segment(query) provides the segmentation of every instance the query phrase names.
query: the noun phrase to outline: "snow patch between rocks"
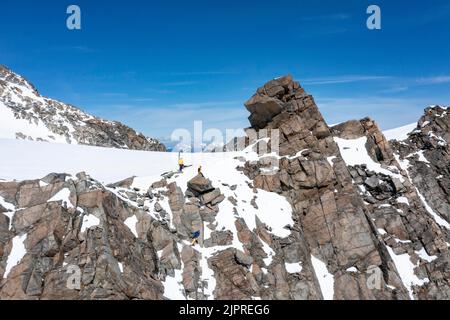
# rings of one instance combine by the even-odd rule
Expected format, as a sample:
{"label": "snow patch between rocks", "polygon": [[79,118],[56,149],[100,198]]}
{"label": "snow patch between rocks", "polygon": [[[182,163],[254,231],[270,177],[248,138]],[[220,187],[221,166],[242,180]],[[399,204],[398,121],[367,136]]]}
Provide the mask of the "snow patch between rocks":
{"label": "snow patch between rocks", "polygon": [[402,141],[408,138],[408,134],[415,130],[417,128],[417,124],[416,123],[412,123],[401,127],[383,131],[383,133],[387,140],[393,140]]}
{"label": "snow patch between rocks", "polygon": [[409,202],[407,198],[403,196],[401,197],[399,197],[396,199],[398,203],[403,203],[408,205],[409,207]]}
{"label": "snow patch between rocks", "polygon": [[5,215],[9,218],[9,225],[8,230],[11,226],[12,220],[15,213],[16,209],[14,205],[10,203],[5,201],[5,200],[1,195],[0,198],[0,206],[9,211],[2,213]]}
{"label": "snow patch between rocks", "polygon": [[295,273],[300,273],[302,270],[302,266],[300,262],[296,263],[285,263],[285,267],[287,272],[292,274]]}
{"label": "snow patch between rocks", "polygon": [[134,215],[125,220],[124,223],[130,230],[135,236],[137,238],[138,238],[138,234],[136,229],[136,225],[138,221],[137,217]]}
{"label": "snow patch between rocks", "polygon": [[436,222],[436,223],[445,228],[449,230],[450,230],[450,225],[447,221],[442,218],[430,207],[425,198],[419,191],[416,187],[416,189],[417,193],[422,202],[426,209],[432,216]]}
{"label": "snow patch between rocks", "polygon": [[71,203],[70,198],[70,191],[68,188],[64,188],[61,190],[50,199],[46,202],[57,202],[62,201],[67,207],[68,208],[74,208],[74,205]]}
{"label": "snow patch between rocks", "polygon": [[428,282],[428,279],[422,280],[418,278],[414,272],[415,265],[411,262],[410,257],[407,253],[399,255],[396,255],[393,250],[393,249],[386,245],[386,247],[393,261],[405,287],[406,287],[409,293],[411,299],[414,299],[412,287],[415,285],[420,286]]}
{"label": "snow patch between rocks", "polygon": [[26,253],[26,249],[24,243],[26,239],[27,235],[25,234],[23,235],[14,237],[12,240],[12,248],[7,260],[7,264],[5,269],[4,278],[7,278],[12,268],[16,266],[22,259],[25,255]]}
{"label": "snow patch between rocks", "polygon": [[[161,281],[164,287],[164,296],[171,300],[186,300],[184,293],[183,279],[182,275],[184,268],[184,264],[181,258],[180,260],[181,264],[181,269],[175,269],[174,272],[175,273],[174,277],[166,276],[165,281]],[[179,243],[177,243],[178,250],[181,254],[183,246]],[[160,250],[158,253],[159,260],[161,258],[162,252],[164,250]]]}
{"label": "snow patch between rocks", "polygon": [[423,247],[420,251],[416,251],[416,254],[422,259],[428,262],[431,262],[438,258],[437,256],[429,256],[427,252],[426,252],[424,248]]}
{"label": "snow patch between rocks", "polygon": [[166,279],[162,283],[164,287],[164,296],[169,299],[172,300],[186,300],[186,298],[183,293],[182,276],[182,270],[177,269],[173,271],[175,272],[175,277],[167,276]]}
{"label": "snow patch between rocks", "polygon": [[335,136],[334,140],[338,145],[342,156],[345,162],[349,166],[366,165],[368,170],[374,171],[380,173],[393,177],[400,179],[402,181],[404,181],[403,177],[399,174],[395,174],[387,169],[382,168],[381,164],[374,161],[369,155],[366,148],[367,138],[366,136],[356,139],[344,139],[336,137]]}
{"label": "snow patch between rocks", "polygon": [[311,255],[311,259],[315,273],[319,283],[324,300],[333,300],[334,296],[334,276],[330,273],[329,273],[325,263]]}
{"label": "snow patch between rocks", "polygon": [[87,215],[86,214],[83,218],[82,226],[80,231],[83,232],[92,227],[97,226],[100,224],[100,220],[95,216],[91,214]]}

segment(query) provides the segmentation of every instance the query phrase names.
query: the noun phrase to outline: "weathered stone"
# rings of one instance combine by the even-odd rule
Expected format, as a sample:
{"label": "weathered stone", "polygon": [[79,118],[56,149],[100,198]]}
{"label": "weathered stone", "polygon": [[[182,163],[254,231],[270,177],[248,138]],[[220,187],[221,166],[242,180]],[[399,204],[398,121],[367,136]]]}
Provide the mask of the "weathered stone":
{"label": "weathered stone", "polygon": [[236,262],[234,251],[230,249],[218,253],[210,259],[210,264],[214,271],[217,283],[215,291],[215,295],[217,299],[231,299],[236,300],[249,299],[256,293],[252,287],[251,281],[248,275],[250,274],[247,269]]}
{"label": "weathered stone", "polygon": [[220,195],[213,200],[212,200],[210,204],[213,206],[217,206],[220,203],[225,200],[225,196],[222,194]]}
{"label": "weathered stone", "polygon": [[363,136],[365,131],[364,128],[360,122],[360,121],[355,120],[351,120],[346,122],[345,122],[332,127],[332,131],[333,135],[338,136],[344,139],[355,139],[359,138]]}
{"label": "weathered stone", "polygon": [[151,188],[154,189],[164,188],[167,187],[167,181],[166,179],[162,179],[162,180],[155,182],[151,185]]}
{"label": "weathered stone", "polygon": [[231,205],[235,206],[237,205],[237,200],[233,197],[231,196],[229,198],[228,196],[228,200],[233,204]]}
{"label": "weathered stone", "polygon": [[114,188],[122,188],[129,189],[133,183],[135,178],[134,176],[133,176],[112,184],[107,185],[107,187]]}
{"label": "weathered stone", "polygon": [[215,231],[211,233],[211,237],[205,240],[204,242],[204,246],[208,248],[210,247],[219,246],[227,246],[232,244],[233,240],[233,233],[230,231]]}
{"label": "weathered stone", "polygon": [[364,181],[364,184],[368,187],[372,189],[374,189],[379,186],[380,182],[378,178],[376,176],[372,176]]}
{"label": "weathered stone", "polygon": [[63,173],[53,173],[49,174],[40,180],[43,181],[45,183],[49,184],[53,184],[63,182],[67,181],[66,180],[66,178],[70,175]]}
{"label": "weathered stone", "polygon": [[202,194],[200,197],[201,202],[205,204],[206,204],[210,203],[221,195],[221,192],[219,188],[214,189],[214,190],[207,193]]}
{"label": "weathered stone", "polygon": [[254,261],[252,257],[246,254],[239,250],[236,250],[235,256],[238,263],[245,266],[250,266],[252,265]]}
{"label": "weathered stone", "polygon": [[[97,182],[88,180],[74,181],[65,178],[64,184],[73,192],[84,190],[91,191],[74,195],[80,207],[84,208],[84,214],[78,210],[68,210],[61,201],[57,201],[34,204],[55,191],[63,181],[58,177],[52,176],[51,183],[41,188],[41,196],[34,189],[34,183],[22,183],[16,190],[17,194],[22,193],[21,203],[28,205],[15,213],[12,224],[12,237],[2,238],[2,234],[8,230],[7,221],[0,216],[0,256],[11,254],[11,238],[23,235],[23,242],[26,252],[24,256],[7,276],[0,290],[0,299],[128,299],[132,298],[145,299],[162,299],[163,289],[161,282],[156,280],[157,271],[154,260],[156,253],[155,243],[165,249],[164,263],[168,266],[180,266],[175,262],[177,253],[171,253],[167,246],[173,240],[170,231],[161,226],[150,231],[152,242],[146,243],[136,240],[122,220],[135,214],[138,216],[137,230],[141,235],[151,228],[151,217],[125,203],[113,193],[103,190]],[[81,280],[82,286],[77,289],[69,289],[67,285],[69,275],[75,271],[66,273],[65,265],[80,268],[82,276]],[[81,232],[80,228],[81,220],[87,214],[99,217],[100,226],[93,226]],[[115,256],[126,262],[126,275],[120,272]],[[0,260],[0,274],[5,273]],[[86,189],[74,185],[85,185]],[[10,241],[6,247],[4,240]],[[81,179],[86,177],[78,175]]]}
{"label": "weathered stone", "polygon": [[260,128],[264,128],[267,123],[272,120],[273,117],[277,115],[282,111],[283,107],[279,100],[274,98],[259,95],[255,95],[245,103],[247,110],[251,112],[251,116],[249,118],[250,123],[255,127]]}
{"label": "weathered stone", "polygon": [[199,194],[203,194],[208,192],[214,190],[210,181],[202,176],[203,175],[197,175],[189,181],[188,182],[188,188],[195,193]]}
{"label": "weathered stone", "polygon": [[159,212],[163,211],[163,209],[159,202],[156,202],[154,206],[154,210],[159,213]]}
{"label": "weathered stone", "polygon": [[181,267],[181,261],[176,243],[173,241],[167,245],[162,251],[161,255],[160,262],[162,266],[167,269],[180,269]]}

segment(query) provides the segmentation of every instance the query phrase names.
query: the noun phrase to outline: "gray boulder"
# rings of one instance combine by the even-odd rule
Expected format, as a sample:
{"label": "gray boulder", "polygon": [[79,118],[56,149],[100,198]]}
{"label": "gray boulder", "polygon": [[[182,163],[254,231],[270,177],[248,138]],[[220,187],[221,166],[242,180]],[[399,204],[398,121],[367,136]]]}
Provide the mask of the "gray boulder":
{"label": "gray boulder", "polygon": [[212,185],[211,181],[207,179],[201,175],[197,175],[188,182],[187,185],[189,190],[197,194],[204,194],[210,191],[214,190],[214,188]]}

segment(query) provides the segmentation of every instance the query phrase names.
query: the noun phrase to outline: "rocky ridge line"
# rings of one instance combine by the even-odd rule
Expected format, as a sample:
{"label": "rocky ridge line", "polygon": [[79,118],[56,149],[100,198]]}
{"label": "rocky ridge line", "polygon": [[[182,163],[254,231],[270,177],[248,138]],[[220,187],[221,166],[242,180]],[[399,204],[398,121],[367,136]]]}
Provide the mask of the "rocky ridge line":
{"label": "rocky ridge line", "polygon": [[[156,151],[166,151],[165,146],[155,139],[146,137],[127,126],[117,121],[107,121],[90,115],[71,105],[41,96],[34,86],[25,79],[7,68],[0,65],[0,108],[5,108],[2,113],[5,118],[1,120],[14,122],[18,124],[9,138],[14,138],[24,140],[29,140],[55,142],[137,150]],[[11,123],[1,125],[8,127]]]}

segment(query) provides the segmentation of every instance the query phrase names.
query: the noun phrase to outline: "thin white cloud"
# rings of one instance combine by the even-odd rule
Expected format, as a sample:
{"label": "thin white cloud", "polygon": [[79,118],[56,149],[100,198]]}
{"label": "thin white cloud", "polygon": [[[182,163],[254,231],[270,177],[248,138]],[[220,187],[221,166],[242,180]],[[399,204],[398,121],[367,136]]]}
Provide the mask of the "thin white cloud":
{"label": "thin white cloud", "polygon": [[416,80],[417,84],[422,85],[429,85],[438,84],[449,83],[450,81],[450,75],[443,75],[445,76],[440,76],[428,77],[420,78]]}
{"label": "thin white cloud", "polygon": [[125,97],[129,95],[127,93],[119,92],[104,92],[99,94],[102,96],[109,97]]}
{"label": "thin white cloud", "polygon": [[168,82],[161,84],[164,86],[172,87],[181,86],[187,86],[194,85],[200,83],[197,81],[177,81],[173,82]]}
{"label": "thin white cloud", "polygon": [[394,98],[379,96],[374,96],[370,97],[318,97],[315,99],[320,110],[329,124],[339,123],[354,119],[360,119],[369,116],[377,121],[380,126],[384,129],[397,127],[415,122],[423,114],[423,110],[428,106],[433,104],[445,104],[444,99],[440,98]]}
{"label": "thin white cloud", "polygon": [[154,98],[134,98],[132,99],[131,100],[131,101],[136,102],[151,102],[155,100]]}
{"label": "thin white cloud", "polygon": [[89,111],[107,119],[117,120],[127,124],[149,135],[158,136],[162,136],[167,135],[174,130],[180,128],[192,129],[195,120],[203,121],[205,129],[216,128],[220,130],[244,128],[249,125],[247,118],[249,115],[247,110],[243,107],[241,102],[233,101],[212,101],[208,102],[200,102],[173,104],[165,106],[147,106],[128,104],[118,104],[105,106],[101,105],[95,106]]}
{"label": "thin white cloud", "polygon": [[308,16],[306,15],[300,18],[301,21],[315,21],[334,20],[338,20],[338,21],[350,19],[351,17],[351,15],[347,13],[334,13],[336,14],[320,15],[315,15],[317,16],[311,15]]}
{"label": "thin white cloud", "polygon": [[159,94],[157,95],[166,94],[172,94],[176,92],[173,90],[164,89],[152,88],[146,88],[143,90],[151,94]]}
{"label": "thin white cloud", "polygon": [[201,102],[181,103],[173,104],[167,107],[169,108],[190,109],[212,108],[223,107],[240,105],[243,103],[242,102],[234,100],[235,101],[211,101]]}
{"label": "thin white cloud", "polygon": [[406,106],[411,104],[411,101],[401,98],[392,98],[376,96],[370,97],[320,97],[316,98],[319,108],[323,107],[330,108],[344,108],[346,109],[351,108],[360,109],[361,107],[376,108],[388,108],[401,107]]}
{"label": "thin white cloud", "polygon": [[188,72],[172,72],[168,74],[171,76],[195,76],[214,75],[220,75],[237,74],[236,72],[226,71],[192,71]]}
{"label": "thin white cloud", "polygon": [[304,85],[323,85],[344,84],[360,82],[367,82],[371,81],[373,82],[382,81],[390,87],[380,92],[385,93],[397,93],[406,91],[413,87],[429,85],[437,85],[446,83],[450,83],[450,75],[432,76],[409,78],[405,78],[393,76],[379,75],[342,75],[340,76],[329,76],[314,78],[307,78],[300,82]]}
{"label": "thin white cloud", "polygon": [[397,93],[404,92],[409,90],[409,86],[403,85],[395,85],[387,89],[381,91],[381,93]]}
{"label": "thin white cloud", "polygon": [[84,54],[92,53],[96,53],[100,51],[98,49],[82,45],[69,45],[67,46],[63,45],[61,46],[49,46],[44,48],[38,49],[34,52],[40,53],[57,52],[71,52],[75,51],[78,53],[86,53]]}
{"label": "thin white cloud", "polygon": [[338,84],[353,83],[355,82],[370,81],[385,80],[393,77],[387,76],[383,76],[361,75],[343,75],[341,76],[331,76],[327,77],[313,78],[305,79],[301,84],[312,85],[319,85]]}

